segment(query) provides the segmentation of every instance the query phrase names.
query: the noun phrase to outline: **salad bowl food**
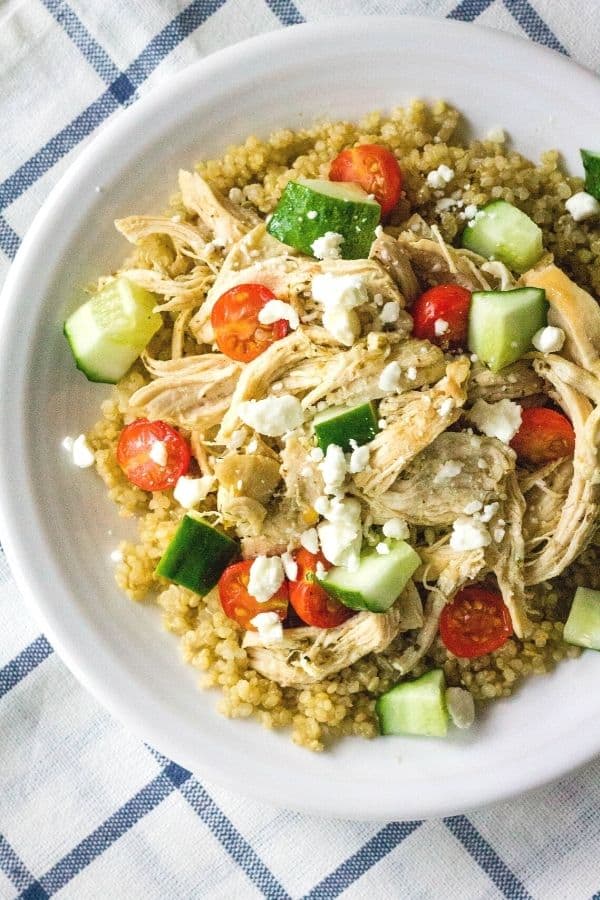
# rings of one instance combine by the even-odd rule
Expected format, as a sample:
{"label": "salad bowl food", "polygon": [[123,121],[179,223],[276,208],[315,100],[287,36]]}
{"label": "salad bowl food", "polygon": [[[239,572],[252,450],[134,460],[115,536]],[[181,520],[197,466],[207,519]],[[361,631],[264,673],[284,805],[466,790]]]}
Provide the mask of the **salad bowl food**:
{"label": "salad bowl food", "polygon": [[[596,78],[554,54],[500,34],[452,23],[406,19],[333,21],[257,38],[198,63],[125,113],[99,135],[52,193],[23,244],[4,290],[1,368],[3,421],[12,423],[0,446],[2,539],[20,586],[53,644],[78,677],[111,711],[158,749],[200,774],[276,803],[331,815],[377,818],[446,814],[532,788],[587,760],[600,749],[597,700],[588,688],[600,670],[594,646],[596,479],[595,393],[594,201],[583,189],[579,148],[594,148],[593,111],[600,95]],[[343,155],[357,144],[373,149],[388,181],[362,181],[361,154]],[[246,319],[232,331],[230,305],[243,288]],[[558,148],[567,170],[549,153],[536,168],[514,153],[536,160],[548,148]],[[219,717],[215,691],[197,691],[198,669],[206,685],[224,689]],[[464,627],[483,610],[492,610],[484,628]],[[464,58],[483,86],[473,97]],[[581,593],[562,635],[576,585],[593,590]],[[258,325],[240,336],[255,305]],[[194,671],[178,658],[176,634]],[[443,34],[444,54],[430,53]]]}

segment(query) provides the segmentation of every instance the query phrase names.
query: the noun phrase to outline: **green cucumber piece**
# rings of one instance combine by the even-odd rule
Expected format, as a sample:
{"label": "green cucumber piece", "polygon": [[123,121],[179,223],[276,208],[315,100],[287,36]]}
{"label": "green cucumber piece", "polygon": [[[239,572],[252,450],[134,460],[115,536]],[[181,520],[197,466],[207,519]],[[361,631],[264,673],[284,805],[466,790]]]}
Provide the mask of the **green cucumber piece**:
{"label": "green cucumber piece", "polygon": [[161,315],[153,311],[158,301],[158,297],[121,276],[106,284],[98,293],[72,313],[65,322],[64,331],[78,368],[93,382],[116,383],[123,377],[162,325]]}
{"label": "green cucumber piece", "polygon": [[330,444],[339,445],[346,453],[352,449],[351,441],[355,441],[358,446],[364,445],[372,440],[379,431],[378,420],[374,405],[371,401],[355,407],[332,407],[318,414],[314,420],[314,429],[318,445],[325,453]]}
{"label": "green cucumber piece", "polygon": [[547,324],[547,315],[548,305],[544,290],[539,288],[521,288],[509,291],[481,291],[473,293],[469,316],[468,345],[470,351],[478,356],[492,371],[496,372],[519,359],[532,348],[531,341],[536,332]]}
{"label": "green cucumber piece", "polygon": [[403,540],[386,542],[391,550],[388,554],[380,555],[374,550],[369,551],[361,556],[358,570],[350,571],[344,567],[333,567],[322,577],[317,579],[318,583],[333,597],[352,609],[382,613],[387,611],[401,594],[409,580],[421,563],[420,557],[410,545]]}
{"label": "green cucumber piece", "polygon": [[600,152],[581,149],[580,151],[585,172],[585,191],[600,201]]}
{"label": "green cucumber piece", "polygon": [[514,271],[521,273],[532,267],[540,258],[543,252],[543,239],[541,229],[524,213],[516,207],[502,199],[489,203],[478,211],[474,221],[465,228],[462,235],[462,247],[487,258],[493,258],[502,262]]}
{"label": "green cucumber piece", "polygon": [[361,187],[353,183],[333,182],[315,179],[301,179],[288,183],[266,228],[272,236],[307,255],[313,256],[312,243],[328,232],[340,233],[344,239],[339,250],[344,259],[362,259],[368,257],[372,243],[375,238],[375,229],[380,220],[381,208]]}
{"label": "green cucumber piece", "polygon": [[445,698],[445,680],[443,671],[438,669],[429,672],[412,681],[401,683],[379,697],[376,703],[375,708],[379,723],[381,735],[415,735],[441,737],[446,736],[449,718]]}
{"label": "green cucumber piece", "polygon": [[204,595],[214,588],[223,572],[238,553],[238,546],[236,542],[204,521],[201,514],[191,510],[183,518],[174,536],[158,564],[156,574],[199,594]]}
{"label": "green cucumber piece", "polygon": [[600,651],[600,591],[582,587],[577,587],[570,613],[564,628],[563,639],[568,643]]}

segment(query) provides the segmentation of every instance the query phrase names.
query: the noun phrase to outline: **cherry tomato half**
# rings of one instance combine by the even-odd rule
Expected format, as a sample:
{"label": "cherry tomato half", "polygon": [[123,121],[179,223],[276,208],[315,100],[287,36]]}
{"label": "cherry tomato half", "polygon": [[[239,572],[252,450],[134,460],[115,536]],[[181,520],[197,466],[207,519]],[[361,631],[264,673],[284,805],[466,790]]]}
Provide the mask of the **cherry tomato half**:
{"label": "cherry tomato half", "polygon": [[466,348],[468,329],[468,317],[471,300],[471,292],[461,286],[453,284],[440,284],[424,292],[414,303],[411,313],[413,317],[413,332],[416,337],[428,340],[446,350],[460,350]]}
{"label": "cherry tomato half", "polygon": [[266,612],[276,612],[282,622],[286,617],[288,606],[288,583],[285,579],[278,591],[266,602],[258,602],[253,596],[248,593],[248,585],[250,574],[250,570],[253,560],[246,560],[227,567],[219,579],[218,586],[220,601],[226,615],[247,630],[253,631],[257,630],[250,620],[258,614]]}
{"label": "cherry tomato half", "polygon": [[457,657],[474,658],[493,652],[503,646],[513,633],[510,615],[501,595],[480,585],[472,585],[461,590],[450,603],[445,606],[441,614],[439,627],[441,639],[448,650]]}
{"label": "cherry tomato half", "polygon": [[[123,428],[117,446],[117,461],[129,480],[144,491],[160,491],[174,486],[179,478],[188,471],[191,458],[191,452],[187,440],[166,422],[138,419]],[[159,453],[164,455],[164,464],[158,461]],[[152,459],[153,447],[157,448]]]}
{"label": "cherry tomato half", "polygon": [[353,611],[328,594],[316,581],[315,571],[318,561],[327,569],[331,568],[331,564],[327,562],[321,553],[313,554],[304,549],[300,549],[293,555],[298,567],[297,579],[289,584],[290,603],[298,615],[306,624],[322,628],[330,628],[341,624],[354,614]]}
{"label": "cherry tomato half", "polygon": [[211,312],[211,321],[215,335],[215,340],[222,353],[239,362],[249,362],[257,357],[276,341],[286,336],[289,329],[289,323],[283,319],[267,325],[260,323],[258,317],[260,310],[270,301],[277,298],[265,285],[250,283],[236,286],[227,291],[218,298]]}
{"label": "cherry tomato half", "polygon": [[330,181],[358,183],[367,193],[373,194],[380,205],[382,218],[387,216],[397,204],[401,194],[403,179],[402,173],[394,154],[384,147],[376,144],[369,145],[365,144],[342,151],[333,161],[330,168],[329,177]]}
{"label": "cherry tomato half", "polygon": [[535,465],[541,465],[565,457],[574,455],[575,446],[575,433],[570,421],[562,414],[554,410],[543,407],[522,408],[522,421],[519,430],[510,442],[510,446],[516,451],[519,460]]}

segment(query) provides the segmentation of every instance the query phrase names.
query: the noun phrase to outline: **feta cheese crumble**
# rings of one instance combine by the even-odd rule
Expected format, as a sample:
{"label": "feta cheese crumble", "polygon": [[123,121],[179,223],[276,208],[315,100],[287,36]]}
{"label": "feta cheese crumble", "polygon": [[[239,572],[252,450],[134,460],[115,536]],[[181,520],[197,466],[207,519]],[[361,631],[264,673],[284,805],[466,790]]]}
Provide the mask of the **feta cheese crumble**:
{"label": "feta cheese crumble", "polygon": [[566,201],[565,206],[568,211],[576,222],[582,221],[600,214],[600,204],[597,199],[585,191],[581,191],[574,194]]}
{"label": "feta cheese crumble", "polygon": [[382,555],[387,555],[390,553],[390,549],[388,545],[384,542],[379,542],[376,546],[376,550],[377,554]]}
{"label": "feta cheese crumble", "polygon": [[489,403],[479,398],[472,408],[469,414],[471,420],[482,433],[490,437],[495,437],[507,444],[509,443],[520,428],[522,417],[522,410],[520,405],[508,399],[504,399],[495,403]]}
{"label": "feta cheese crumble", "polygon": [[488,546],[491,542],[491,538],[489,532],[484,523],[465,515],[458,517],[453,524],[453,530],[450,539],[450,546],[453,550],[462,552],[463,551],[478,549]]}
{"label": "feta cheese crumble", "polygon": [[317,554],[319,551],[319,540],[316,528],[309,528],[300,534],[299,540],[302,547],[312,554]]}
{"label": "feta cheese crumble", "polygon": [[327,309],[340,306],[346,309],[352,309],[368,301],[369,297],[366,285],[362,277],[358,275],[336,275],[329,273],[314,276],[312,281],[311,290],[313,298]]}
{"label": "feta cheese crumble", "polygon": [[152,441],[152,443],[148,454],[151,460],[161,467],[166,466],[168,458],[167,448],[165,442],[158,440]]}
{"label": "feta cheese crumble", "polygon": [[417,370],[415,366],[409,366],[407,369],[406,373],[408,380],[413,381],[417,380]]}
{"label": "feta cheese crumble", "polygon": [[187,509],[192,508],[205,499],[210,492],[216,487],[216,481],[215,477],[210,475],[197,478],[186,476],[180,476],[177,481],[173,493],[174,499],[183,507]]}
{"label": "feta cheese crumble", "polygon": [[367,467],[369,463],[370,452],[367,446],[361,446],[354,449],[351,454],[348,466],[348,471],[352,474],[363,472]]}
{"label": "feta cheese crumble", "polygon": [[398,540],[407,540],[410,535],[409,527],[405,520],[398,517],[393,517],[384,523],[382,530],[385,537]]}
{"label": "feta cheese crumble", "polygon": [[448,397],[442,400],[438,407],[438,414],[442,417],[448,416],[451,413],[455,406],[455,402],[452,397]]}
{"label": "feta cheese crumble", "polygon": [[298,565],[289,551],[286,551],[281,555],[281,559],[284,570],[285,576],[289,581],[296,581],[298,574]]}
{"label": "feta cheese crumble", "polygon": [[307,219],[312,220],[316,219],[318,214],[316,210],[309,210],[306,214]]}
{"label": "feta cheese crumble", "polygon": [[380,312],[380,317],[383,324],[392,324],[398,320],[400,312],[400,305],[398,301],[388,301],[383,306]]}
{"label": "feta cheese crumble", "polygon": [[299,317],[296,311],[290,304],[280,300],[276,299],[268,301],[258,314],[258,320],[260,324],[269,325],[281,320],[287,321],[291,330],[296,330],[299,325]]}
{"label": "feta cheese crumble", "polygon": [[316,462],[320,462],[323,460],[324,456],[323,450],[319,447],[315,447],[310,450],[309,455],[312,460]]}
{"label": "feta cheese crumble", "polygon": [[483,507],[483,511],[479,515],[479,520],[484,523],[488,523],[495,516],[498,511],[499,507],[499,502],[494,501],[489,504],[487,504]]}
{"label": "feta cheese crumble", "polygon": [[342,499],[335,499],[328,503],[323,515],[326,520],[318,526],[318,533],[322,551],[326,559],[334,565],[344,566],[353,571],[358,568],[360,551],[362,543],[361,510],[360,502],[354,498],[346,497]]}
{"label": "feta cheese crumble", "polygon": [[360,321],[355,311],[341,307],[334,307],[324,311],[322,320],[323,326],[331,335],[335,339],[345,346],[349,347],[353,345],[356,339],[360,334]]}
{"label": "feta cheese crumble", "polygon": [[494,126],[488,131],[487,136],[487,140],[497,143],[504,143],[506,139],[506,134],[503,128],[499,126]]}
{"label": "feta cheese crumble", "polygon": [[325,483],[325,493],[337,493],[345,480],[347,470],[346,461],[342,448],[335,444],[329,444],[322,462],[318,464]]}
{"label": "feta cheese crumble", "polygon": [[271,611],[257,614],[249,622],[255,627],[264,645],[274,644],[280,642],[283,637],[283,628],[281,620],[276,612]]}
{"label": "feta cheese crumble", "polygon": [[314,256],[318,259],[339,259],[341,256],[341,245],[344,241],[344,237],[338,233],[329,231],[315,240],[311,245]]}
{"label": "feta cheese crumble", "polygon": [[266,602],[280,589],[284,579],[284,568],[281,558],[277,556],[272,557],[258,556],[253,561],[249,572],[248,593],[260,603]]}
{"label": "feta cheese crumble", "polygon": [[432,188],[441,190],[455,177],[455,171],[443,163],[435,170],[429,172],[427,176],[427,184]]}
{"label": "feta cheese crumble", "polygon": [[449,325],[447,321],[443,319],[436,319],[434,323],[434,331],[436,336],[442,336],[447,333],[449,329]]}
{"label": "feta cheese crumble", "polygon": [[242,402],[239,407],[239,416],[241,420],[255,431],[268,436],[280,436],[300,425],[303,420],[303,412],[301,403],[298,399],[290,395],[285,394],[277,397],[268,397],[262,400],[252,400]]}
{"label": "feta cheese crumble", "polygon": [[562,328],[551,326],[547,326],[537,331],[532,339],[532,343],[535,349],[544,353],[551,353],[558,352],[562,349],[565,339],[565,333]]}
{"label": "feta cheese crumble", "polygon": [[117,548],[110,553],[110,558],[112,562],[118,563],[123,560],[123,554],[121,550]]}
{"label": "feta cheese crumble", "polygon": [[388,392],[397,390],[400,386],[401,382],[401,369],[400,364],[396,361],[388,363],[382,371],[378,381],[378,385],[379,389]]}
{"label": "feta cheese crumble", "polygon": [[482,508],[483,504],[478,500],[474,500],[469,503],[464,507],[463,512],[467,515],[472,515],[479,512]]}
{"label": "feta cheese crumble", "polygon": [[[81,433],[71,444],[71,450],[73,463],[79,468],[87,468],[93,466],[95,459],[94,454],[89,444],[85,435]],[[65,441],[62,445],[65,446]]]}
{"label": "feta cheese crumble", "polygon": [[435,485],[451,479],[459,475],[463,468],[463,464],[454,460],[449,460],[440,467],[433,480]]}

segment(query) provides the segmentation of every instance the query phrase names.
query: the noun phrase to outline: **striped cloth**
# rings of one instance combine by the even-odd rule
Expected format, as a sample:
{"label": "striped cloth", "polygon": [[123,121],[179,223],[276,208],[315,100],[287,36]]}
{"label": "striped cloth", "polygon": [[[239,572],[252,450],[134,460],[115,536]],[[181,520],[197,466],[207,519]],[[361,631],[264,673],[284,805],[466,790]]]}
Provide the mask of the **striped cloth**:
{"label": "striped cloth", "polygon": [[[321,820],[267,807],[210,786],[132,737],[82,690],[24,610],[4,559],[0,556],[0,898],[45,898],[57,895],[75,900],[113,896],[120,900],[177,900],[181,898],[373,898],[534,898],[556,900],[600,897],[600,761],[550,787],[498,807],[439,820],[371,824]],[[600,62],[596,0],[291,0],[0,0],[0,282],[29,223],[50,189],[101,123],[169,75],[209,52],[256,33],[328,15],[406,13],[472,21],[525,35],[598,70]]]}

